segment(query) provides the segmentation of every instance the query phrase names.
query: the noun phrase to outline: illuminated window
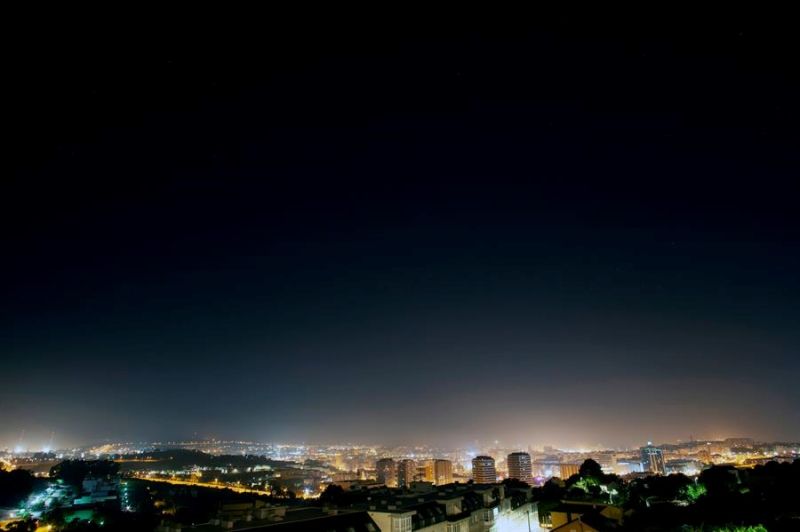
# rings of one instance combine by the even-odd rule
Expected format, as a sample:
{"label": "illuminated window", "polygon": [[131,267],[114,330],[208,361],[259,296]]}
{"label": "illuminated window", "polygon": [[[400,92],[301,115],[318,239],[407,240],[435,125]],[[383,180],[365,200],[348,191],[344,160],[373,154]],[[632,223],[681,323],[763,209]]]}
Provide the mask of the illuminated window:
{"label": "illuminated window", "polygon": [[409,516],[404,516],[394,517],[392,521],[392,532],[411,532],[412,528],[412,522],[410,514]]}

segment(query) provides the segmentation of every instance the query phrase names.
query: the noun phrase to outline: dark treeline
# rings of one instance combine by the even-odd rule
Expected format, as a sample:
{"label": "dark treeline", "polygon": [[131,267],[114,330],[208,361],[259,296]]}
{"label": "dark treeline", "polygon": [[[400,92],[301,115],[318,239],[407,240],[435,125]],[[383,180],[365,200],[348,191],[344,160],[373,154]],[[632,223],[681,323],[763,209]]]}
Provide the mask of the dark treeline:
{"label": "dark treeline", "polygon": [[[293,462],[277,461],[263,456],[253,455],[211,455],[198,450],[176,449],[169,449],[165,450],[157,450],[145,453],[129,455],[123,455],[119,457],[125,460],[143,460],[163,462],[176,469],[192,466],[216,468],[231,467],[241,469],[258,465],[268,465],[272,467],[284,467],[297,465]],[[122,463],[123,470],[146,469],[152,467],[152,463],[131,461]]]}
{"label": "dark treeline", "polygon": [[0,470],[0,507],[12,507],[18,504],[31,494],[38,484],[42,484],[44,481],[33,476],[29,471],[21,469],[17,469],[10,471]]}
{"label": "dark treeline", "polygon": [[54,466],[50,470],[50,477],[74,486],[80,486],[84,479],[91,477],[96,478],[101,478],[110,477],[118,474],[120,468],[119,464],[108,460],[96,460],[92,461],[78,460],[65,460]]}
{"label": "dark treeline", "polygon": [[[705,470],[700,475],[696,484],[705,492],[698,494],[688,505],[658,504],[643,505],[642,491],[636,501],[636,510],[625,526],[631,530],[669,530],[684,525],[696,527],[707,526],[763,526],[770,531],[797,531],[800,527],[800,459],[791,463],[781,463],[773,462],[750,469],[737,469],[731,466],[715,466]],[[655,488],[658,484],[646,480],[645,484]]]}
{"label": "dark treeline", "polygon": [[580,500],[620,506],[626,511],[623,530],[638,531],[688,530],[714,530],[726,527],[764,527],[771,531],[795,531],[800,529],[800,459],[790,463],[771,462],[749,469],[738,469],[732,466],[714,466],[703,471],[696,480],[681,474],[647,477],[624,482],[614,475],[604,475],[589,459],[579,473],[566,480],[551,479],[541,488],[534,488],[535,497],[539,499],[540,513],[545,514],[556,507],[562,500]]}

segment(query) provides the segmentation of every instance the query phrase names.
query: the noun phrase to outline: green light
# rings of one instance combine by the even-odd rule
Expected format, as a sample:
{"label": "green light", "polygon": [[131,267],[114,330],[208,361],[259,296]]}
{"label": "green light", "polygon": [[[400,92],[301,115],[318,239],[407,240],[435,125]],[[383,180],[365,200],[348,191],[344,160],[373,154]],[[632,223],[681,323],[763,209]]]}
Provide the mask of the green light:
{"label": "green light", "polygon": [[702,496],[706,494],[707,490],[705,485],[699,483],[695,484],[686,486],[685,490],[686,496],[690,502],[695,502]]}

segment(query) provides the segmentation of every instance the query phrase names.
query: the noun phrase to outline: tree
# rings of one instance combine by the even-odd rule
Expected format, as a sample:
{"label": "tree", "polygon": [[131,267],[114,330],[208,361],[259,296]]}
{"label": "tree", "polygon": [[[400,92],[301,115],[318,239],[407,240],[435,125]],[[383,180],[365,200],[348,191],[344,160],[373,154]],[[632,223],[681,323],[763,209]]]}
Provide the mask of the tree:
{"label": "tree", "polygon": [[345,490],[339,484],[329,484],[320,496],[320,502],[324,504],[331,504],[337,506],[341,505],[345,496]]}
{"label": "tree", "polygon": [[602,479],[603,475],[602,469],[599,463],[594,460],[590,458],[590,459],[585,460],[579,469],[579,475],[583,478],[591,478]]}
{"label": "tree", "polygon": [[119,471],[119,464],[115,462],[107,460],[96,460],[92,461],[76,460],[65,460],[51,468],[50,472],[50,476],[61,480],[65,483],[75,486],[80,486],[84,479],[90,477],[107,477],[116,475]]}
{"label": "tree", "polygon": [[81,520],[75,519],[65,526],[62,530],[65,532],[93,532],[102,530],[101,526],[97,523],[93,521]]}
{"label": "tree", "polygon": [[563,497],[565,490],[564,483],[559,479],[554,477],[545,483],[542,489],[542,498],[546,500],[557,500]]}
{"label": "tree", "polygon": [[9,532],[34,532],[37,528],[37,523],[31,519],[27,519],[23,521],[17,521],[7,526],[5,530]]}
{"label": "tree", "polygon": [[727,495],[735,491],[739,482],[738,471],[732,466],[713,466],[702,471],[699,477],[699,482],[705,485],[709,496],[719,497]]}
{"label": "tree", "polygon": [[28,497],[33,490],[35,482],[34,478],[28,470],[16,469],[11,471],[0,471],[0,506],[13,506]]}
{"label": "tree", "polygon": [[286,498],[293,499],[297,497],[294,491],[288,489],[287,487],[276,480],[271,480],[269,483],[270,490],[273,497],[278,498]]}
{"label": "tree", "polygon": [[571,487],[567,489],[566,494],[567,498],[571,500],[583,499],[587,496],[587,492],[581,488],[576,485]]}
{"label": "tree", "polygon": [[47,514],[47,520],[48,524],[54,525],[57,529],[61,527],[65,524],[65,513],[63,509],[58,507],[53,510]]}
{"label": "tree", "polygon": [[689,502],[696,502],[701,496],[705,495],[707,491],[704,484],[700,483],[686,485],[684,490],[684,494],[686,498]]}
{"label": "tree", "polygon": [[512,478],[507,478],[502,481],[503,485],[510,489],[526,489],[531,486],[527,483],[518,479]]}

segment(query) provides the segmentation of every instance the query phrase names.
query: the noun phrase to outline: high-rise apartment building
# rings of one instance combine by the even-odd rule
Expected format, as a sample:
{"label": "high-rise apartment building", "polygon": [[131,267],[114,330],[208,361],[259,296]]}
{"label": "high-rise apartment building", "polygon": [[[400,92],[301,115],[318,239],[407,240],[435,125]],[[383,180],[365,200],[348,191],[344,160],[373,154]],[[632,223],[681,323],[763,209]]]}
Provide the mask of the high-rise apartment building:
{"label": "high-rise apartment building", "polygon": [[417,469],[416,480],[419,480],[427,482],[433,482],[433,460],[429,459],[425,460],[417,461]]}
{"label": "high-rise apartment building", "polygon": [[472,460],[473,476],[475,483],[482,484],[495,483],[497,480],[497,476],[494,457],[482,455],[476,457]]}
{"label": "high-rise apartment building", "polygon": [[515,452],[507,455],[508,478],[520,480],[526,482],[531,482],[532,476],[532,463],[530,454],[526,452]]}
{"label": "high-rise apartment building", "polygon": [[453,467],[451,461],[442,459],[438,459],[433,462],[434,476],[434,484],[441,485],[453,483]]}
{"label": "high-rise apartment building", "polygon": [[559,467],[559,475],[561,479],[565,480],[574,475],[579,473],[580,465],[582,464],[574,463],[560,463],[558,467]]}
{"label": "high-rise apartment building", "polygon": [[653,446],[651,442],[648,442],[648,445],[641,448],[641,462],[643,471],[661,475],[665,475],[666,471],[665,462],[662,449]]}
{"label": "high-rise apartment building", "polygon": [[414,480],[417,474],[417,465],[415,461],[410,459],[403,459],[397,462],[397,487],[409,487]]}
{"label": "high-rise apartment building", "polygon": [[397,487],[397,470],[395,461],[391,458],[381,458],[376,463],[376,476],[377,482],[384,484],[388,487]]}

